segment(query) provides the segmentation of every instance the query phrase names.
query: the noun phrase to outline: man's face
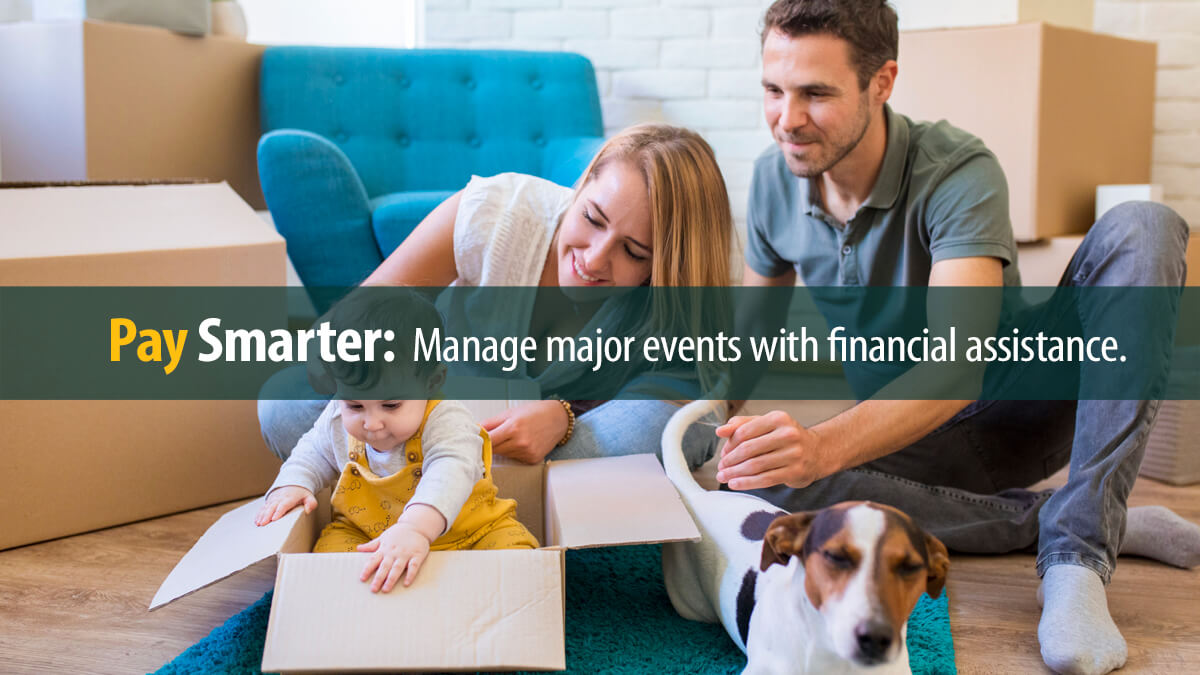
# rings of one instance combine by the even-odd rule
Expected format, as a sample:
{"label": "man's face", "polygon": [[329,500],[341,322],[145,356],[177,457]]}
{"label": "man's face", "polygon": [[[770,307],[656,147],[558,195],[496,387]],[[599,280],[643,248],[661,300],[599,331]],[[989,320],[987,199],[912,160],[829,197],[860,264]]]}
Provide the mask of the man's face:
{"label": "man's face", "polygon": [[798,177],[813,178],[832,168],[856,147],[865,134],[870,122],[870,90],[860,91],[856,73],[850,61],[850,46],[845,40],[827,35],[808,35],[794,38],[772,29],[763,44],[763,79],[765,116],[775,141],[779,144],[789,170]]}

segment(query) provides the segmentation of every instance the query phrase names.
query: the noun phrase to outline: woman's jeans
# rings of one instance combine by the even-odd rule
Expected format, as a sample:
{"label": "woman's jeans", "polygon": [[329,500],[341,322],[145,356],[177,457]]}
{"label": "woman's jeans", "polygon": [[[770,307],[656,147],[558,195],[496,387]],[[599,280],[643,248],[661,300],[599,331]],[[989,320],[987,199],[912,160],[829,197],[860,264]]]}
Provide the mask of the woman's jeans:
{"label": "woman's jeans", "polygon": [[[779,486],[753,492],[788,511],[814,510],[845,500],[871,500],[901,508],[953,550],[976,553],[997,553],[1036,549],[1039,576],[1053,564],[1068,563],[1093,569],[1107,584],[1113,571],[1126,523],[1126,500],[1133,485],[1160,402],[1133,400],[1002,401],[975,401],[941,427],[913,445],[861,467],[831,476],[800,490]],[[1087,234],[1060,282],[1060,287],[1115,286],[1181,287],[1185,276],[1186,223],[1170,209],[1152,203],[1128,203],[1110,210]],[[1176,323],[1177,306],[1166,293],[1147,296],[1162,299],[1161,306],[1122,307],[1121,323],[1134,344],[1145,334],[1162,335],[1165,344],[1139,346],[1169,351],[1174,329],[1156,332],[1146,328],[1160,322]],[[1062,321],[1113,325],[1112,317],[1088,316],[1105,308],[1070,304],[1071,293],[1060,293],[1042,306],[1028,308],[1030,325],[1052,332]],[[1055,491],[1032,492],[1025,488],[1070,464],[1067,485]],[[1091,366],[1084,362],[1076,376],[1086,383]]]}

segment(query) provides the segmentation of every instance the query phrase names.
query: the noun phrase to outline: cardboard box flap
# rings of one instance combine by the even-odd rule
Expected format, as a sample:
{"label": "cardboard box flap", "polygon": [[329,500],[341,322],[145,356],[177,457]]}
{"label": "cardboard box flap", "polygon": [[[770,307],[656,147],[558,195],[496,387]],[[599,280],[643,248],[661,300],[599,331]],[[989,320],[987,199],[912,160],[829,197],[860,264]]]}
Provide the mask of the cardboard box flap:
{"label": "cardboard box flap", "polygon": [[[265,672],[478,670],[481,664],[500,669],[565,669],[561,552],[542,550],[431,552],[412,587],[397,586],[389,593],[374,593],[358,578],[368,554],[340,553],[280,556],[262,663]],[[380,625],[386,627],[387,639],[363,641],[372,626],[377,636]]]}
{"label": "cardboard box flap", "polygon": [[307,552],[311,550],[318,519],[324,504],[311,514],[304,514],[301,508],[294,509],[277,521],[261,527],[255,525],[254,518],[265,501],[260,498],[229,511],[213,524],[174,568],[157,592],[148,609],[154,610],[234,574],[264,559],[283,553]]}
{"label": "cardboard box flap", "polygon": [[546,488],[546,545],[570,548],[578,548],[677,541],[698,541],[701,534],[656,457],[650,453],[623,456],[550,462],[547,469]]}

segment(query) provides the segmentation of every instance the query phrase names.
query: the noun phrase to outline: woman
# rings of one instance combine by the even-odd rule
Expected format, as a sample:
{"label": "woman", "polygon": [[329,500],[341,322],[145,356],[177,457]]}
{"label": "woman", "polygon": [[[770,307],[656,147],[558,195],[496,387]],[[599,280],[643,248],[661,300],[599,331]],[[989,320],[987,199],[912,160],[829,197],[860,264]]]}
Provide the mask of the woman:
{"label": "woman", "polygon": [[[573,191],[536,177],[514,174],[472,179],[468,186],[438,206],[363,284],[367,285],[446,286],[556,286],[564,289],[615,286],[728,286],[732,221],[726,189],[711,148],[698,134],[682,128],[654,124],[631,127],[605,142]],[[546,400],[526,403],[483,422],[497,453],[525,462],[657,451],[663,426],[677,407],[668,402],[640,400],[596,402]],[[261,401],[259,405],[260,422],[269,447],[283,458],[321,412],[324,401]],[[685,453],[695,467],[709,458],[717,445],[711,429],[695,425],[685,438]]]}

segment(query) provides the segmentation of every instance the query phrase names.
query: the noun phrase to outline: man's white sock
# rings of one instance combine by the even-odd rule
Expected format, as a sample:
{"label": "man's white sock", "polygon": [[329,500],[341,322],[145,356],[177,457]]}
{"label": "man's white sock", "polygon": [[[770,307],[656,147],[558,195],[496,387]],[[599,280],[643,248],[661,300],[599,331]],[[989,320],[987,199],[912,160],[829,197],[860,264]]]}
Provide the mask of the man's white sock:
{"label": "man's white sock", "polygon": [[1099,575],[1086,567],[1069,564],[1056,564],[1047,569],[1042,581],[1041,593],[1044,604],[1038,631],[1041,654],[1046,665],[1058,673],[1077,675],[1102,675],[1123,666],[1127,657],[1127,644],[1109,614],[1105,587]]}
{"label": "man's white sock", "polygon": [[1131,507],[1128,511],[1125,537],[1119,553],[1151,558],[1178,567],[1189,569],[1200,565],[1200,526],[1187,520],[1164,506]]}

